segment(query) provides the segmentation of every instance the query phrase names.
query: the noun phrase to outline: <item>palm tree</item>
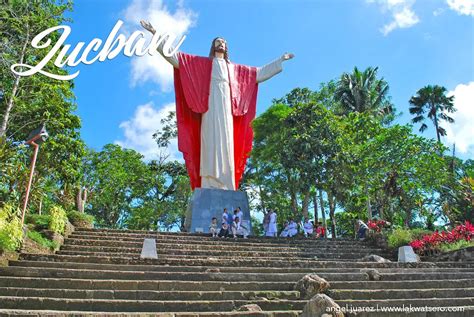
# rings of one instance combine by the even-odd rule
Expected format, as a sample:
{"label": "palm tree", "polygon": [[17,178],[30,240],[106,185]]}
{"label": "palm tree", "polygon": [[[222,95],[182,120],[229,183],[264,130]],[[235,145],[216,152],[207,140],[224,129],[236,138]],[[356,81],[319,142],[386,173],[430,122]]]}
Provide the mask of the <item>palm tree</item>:
{"label": "palm tree", "polygon": [[352,73],[343,73],[340,79],[337,83],[335,94],[335,100],[339,102],[340,106],[340,114],[346,114],[352,112],[370,112],[380,116],[385,116],[393,113],[394,109],[388,97],[389,85],[384,79],[377,79],[378,66],[374,68],[370,67],[361,73],[356,66]]}
{"label": "palm tree", "polygon": [[416,116],[412,120],[413,123],[422,123],[419,131],[422,132],[427,129],[427,125],[423,122],[426,120],[425,113],[427,113],[427,117],[432,121],[435,127],[438,142],[440,142],[440,137],[446,135],[446,130],[440,126],[440,120],[443,120],[453,124],[454,120],[445,113],[454,113],[456,110],[453,103],[454,99],[454,96],[446,96],[447,89],[444,87],[436,85],[432,86],[428,85],[417,91],[416,95],[409,100],[410,106],[409,113]]}

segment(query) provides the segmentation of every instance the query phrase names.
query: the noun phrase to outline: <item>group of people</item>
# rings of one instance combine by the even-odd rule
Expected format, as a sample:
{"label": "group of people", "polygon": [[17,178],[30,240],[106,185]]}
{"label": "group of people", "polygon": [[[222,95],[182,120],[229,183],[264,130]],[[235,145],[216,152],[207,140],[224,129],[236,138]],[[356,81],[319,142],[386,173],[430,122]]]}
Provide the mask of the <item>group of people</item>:
{"label": "group of people", "polygon": [[[212,237],[219,237],[223,238],[230,237],[236,238],[240,235],[247,239],[250,230],[242,224],[243,220],[243,213],[239,206],[231,215],[226,208],[224,208],[222,215],[222,220],[219,228],[217,217],[213,217],[209,227],[209,231],[212,235]],[[295,237],[301,230],[305,237],[325,238],[326,234],[326,229],[320,221],[316,226],[314,221],[309,220],[309,218],[305,217],[304,222],[296,223],[293,218],[289,218],[289,220],[284,223],[283,228],[279,235],[281,237]],[[263,221],[264,235],[268,237],[278,237],[277,213],[273,210],[272,210],[264,215]],[[369,229],[367,225],[360,219],[356,221],[356,226],[355,230],[357,239],[364,240]]]}
{"label": "group of people", "polygon": [[[292,237],[298,234],[300,227],[305,237],[317,237],[315,238],[325,237],[325,229],[321,222],[318,222],[318,225],[315,225],[314,221],[311,221],[306,217],[303,222],[298,225],[292,217],[284,223],[283,229],[280,234],[280,237]],[[277,216],[276,212],[273,210],[265,214],[263,221],[264,234],[268,237],[275,237],[278,235]]]}
{"label": "group of people", "polygon": [[209,231],[212,235],[212,237],[219,237],[224,238],[232,236],[235,238],[239,235],[243,236],[243,238],[247,238],[249,234],[248,228],[242,224],[243,220],[243,213],[240,207],[236,208],[233,213],[234,214],[229,214],[227,208],[224,208],[222,215],[222,219],[220,229],[218,226],[217,218],[215,217],[212,218],[211,223],[209,227]]}

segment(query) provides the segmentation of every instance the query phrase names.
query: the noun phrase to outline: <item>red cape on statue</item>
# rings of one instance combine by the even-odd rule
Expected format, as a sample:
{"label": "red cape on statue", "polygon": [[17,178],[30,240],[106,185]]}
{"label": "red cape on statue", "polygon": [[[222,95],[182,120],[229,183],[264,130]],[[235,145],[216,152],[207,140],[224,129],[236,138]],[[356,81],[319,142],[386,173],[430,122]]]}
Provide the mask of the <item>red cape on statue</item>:
{"label": "red cape on statue", "polygon": [[[201,131],[201,115],[208,110],[212,67],[212,59],[182,53],[178,53],[179,68],[174,68],[174,81],[176,100],[176,111],[178,130],[178,148],[183,154],[193,191],[197,187],[201,187],[200,166]],[[235,184],[237,189],[245,167],[246,161],[252,148],[253,133],[251,122],[256,116],[256,103],[258,88],[257,79],[257,68],[238,64],[228,63],[233,121]]]}

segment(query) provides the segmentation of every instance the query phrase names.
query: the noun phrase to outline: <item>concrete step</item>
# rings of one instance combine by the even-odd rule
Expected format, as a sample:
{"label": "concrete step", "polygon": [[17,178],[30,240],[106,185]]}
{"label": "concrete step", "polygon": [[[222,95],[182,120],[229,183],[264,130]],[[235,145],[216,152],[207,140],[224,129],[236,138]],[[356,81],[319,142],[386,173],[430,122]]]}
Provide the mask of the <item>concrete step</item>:
{"label": "concrete step", "polygon": [[[213,252],[212,254],[206,254],[206,252],[195,252],[201,254],[187,254],[187,252],[180,252],[180,250],[176,250],[168,253],[157,252],[158,258],[173,259],[192,259],[201,260],[210,258],[210,257],[222,260],[234,260],[238,259],[251,260],[270,260],[268,261],[277,260],[303,260],[314,259],[351,260],[353,261],[361,258],[365,255],[355,254],[349,254],[331,253],[311,255],[307,258],[302,256],[296,257],[285,257],[274,255],[265,256],[254,253],[238,254]],[[104,256],[115,257],[127,257],[131,258],[140,256],[140,252],[129,253],[115,252],[100,252],[78,251],[59,250],[55,254],[62,255],[81,255],[93,257],[100,257]]]}
{"label": "concrete step", "polygon": [[[278,256],[293,256],[313,254],[335,253],[338,254],[352,253],[360,256],[364,256],[370,253],[375,254],[389,254],[385,251],[380,249],[359,249],[355,250],[343,248],[325,247],[302,248],[294,247],[254,247],[236,246],[206,245],[180,244],[165,244],[157,243],[156,246],[158,251],[165,253],[173,252],[178,250],[183,251],[196,252],[208,254],[217,253],[230,253],[234,254],[241,253],[274,254],[278,254]],[[117,245],[86,244],[76,243],[75,244],[67,243],[62,246],[60,250],[79,251],[112,252],[122,252],[129,253],[140,252],[144,242],[136,243],[125,244],[113,243]]]}
{"label": "concrete step", "polygon": [[[52,278],[57,277],[83,279],[119,279],[150,280],[171,280],[194,281],[255,281],[296,282],[303,277],[305,273],[218,273],[192,272],[163,272],[141,271],[83,270],[76,269],[54,268],[36,268],[14,267],[0,267],[0,276],[33,277],[45,277]],[[366,274],[360,273],[324,273],[318,275],[330,281],[350,280],[352,281],[356,280],[360,281],[367,280]],[[389,279],[397,278],[404,279],[413,278],[420,274],[398,274],[401,276],[395,276],[395,274],[388,273],[382,277]],[[428,275],[440,278],[449,273],[430,274],[422,274],[422,278]],[[474,273],[456,273],[463,276],[474,276]]]}
{"label": "concrete step", "polygon": [[[342,268],[346,267],[361,268],[390,268],[394,267],[403,268],[421,268],[436,267],[435,263],[428,262],[416,263],[407,263],[389,262],[385,263],[365,262],[338,260],[304,260],[280,259],[276,260],[246,259],[220,259],[216,257],[186,259],[182,258],[145,259],[141,259],[136,256],[132,257],[118,256],[95,256],[73,255],[64,255],[58,254],[48,255],[32,254],[24,253],[20,255],[20,260],[65,262],[88,263],[117,264],[132,265],[138,264],[141,265],[161,265],[184,266],[204,266],[217,267],[215,266],[250,267],[301,268]],[[456,267],[456,263],[453,263],[453,267]]]}
{"label": "concrete step", "polygon": [[402,307],[404,306],[423,307],[427,306],[432,307],[439,307],[462,306],[474,306],[474,297],[458,297],[456,298],[411,298],[395,299],[391,299],[359,300],[336,300],[336,303],[343,307]]}
{"label": "concrete step", "polygon": [[131,236],[127,235],[123,236],[119,235],[81,235],[74,233],[68,237],[70,239],[87,241],[94,240],[99,240],[109,242],[116,241],[142,243],[145,238],[151,239],[155,239],[157,243],[178,244],[215,245],[230,246],[235,245],[251,247],[290,247],[309,248],[323,246],[343,248],[352,248],[355,246],[359,246],[363,248],[371,248],[369,245],[354,241],[354,243],[344,242],[335,242],[327,240],[295,240],[287,239],[277,240],[277,238],[268,240],[261,242],[257,240],[249,238],[248,239],[238,238],[237,239],[229,238],[222,239],[209,237],[201,239],[197,238],[168,237],[164,238],[156,235],[141,236],[133,235]]}
{"label": "concrete step", "polygon": [[257,304],[264,310],[301,310],[308,301],[300,300],[230,300],[208,301],[185,301],[119,300],[83,299],[61,299],[45,297],[24,297],[0,296],[0,301],[4,309],[66,310],[120,312],[145,312],[149,311],[162,312],[186,312],[195,311],[199,312],[226,311],[231,311],[238,307],[248,304]]}
{"label": "concrete step", "polygon": [[366,307],[373,310],[371,311],[350,311],[345,314],[346,317],[376,317],[380,316],[389,317],[442,317],[470,317],[474,316],[474,306],[469,306],[427,307],[415,307],[407,305],[409,306],[393,307],[394,308],[386,307],[379,307],[378,309],[370,307]]}
{"label": "concrete step", "polygon": [[469,297],[474,297],[474,288],[464,288],[444,288],[412,289],[395,289],[391,290],[383,289],[372,289],[368,290],[364,289],[359,290],[353,289],[345,289],[329,290],[328,295],[335,300],[346,300],[344,299],[358,300],[393,299],[416,298],[446,298]]}
{"label": "concrete step", "polygon": [[433,288],[474,288],[474,280],[470,278],[466,279],[448,279],[440,281],[441,280],[411,280],[389,281],[331,281],[331,290],[348,289],[352,289],[356,290],[361,289],[377,290],[398,289],[418,289],[422,288],[426,289]]}
{"label": "concrete step", "polygon": [[140,290],[97,290],[57,289],[6,287],[0,287],[0,296],[27,297],[73,298],[78,299],[84,298],[91,299],[115,299],[138,300],[159,300],[163,301],[168,300],[174,301],[181,300],[201,300],[249,300],[261,298],[274,299],[298,300],[300,296],[299,291],[162,291]]}
{"label": "concrete step", "polygon": [[[157,252],[158,256],[170,256],[177,257],[182,256],[189,258],[194,256],[203,257],[229,257],[234,258],[238,257],[249,258],[266,258],[270,259],[289,258],[309,258],[340,259],[359,259],[369,254],[368,253],[360,252],[325,252],[321,251],[308,253],[304,252],[265,252],[243,251],[206,251],[187,249],[166,249],[168,250],[158,249]],[[97,255],[118,255],[133,256],[141,253],[141,248],[124,248],[92,247],[78,247],[64,246],[56,254],[63,254],[72,255],[81,254],[86,255],[90,254],[94,256]]]}
{"label": "concrete step", "polygon": [[0,287],[46,288],[74,289],[97,290],[144,290],[167,291],[187,291],[191,290],[196,291],[293,291],[295,282],[261,282],[257,283],[253,282],[227,281],[189,281],[167,280],[134,280],[91,279],[54,278],[32,277],[0,276]]}
{"label": "concrete step", "polygon": [[34,310],[10,309],[0,309],[0,316],[45,316],[66,317],[73,316],[77,317],[82,316],[138,316],[142,317],[144,316],[167,317],[298,317],[302,311],[286,310],[288,311],[273,311],[251,312],[239,312],[235,311],[231,312],[173,312],[159,313],[150,311],[137,313],[129,312],[116,312],[94,311],[86,312],[82,311]]}
{"label": "concrete step", "polygon": [[447,261],[445,262],[436,262],[436,266],[445,268],[458,267],[470,268],[474,268],[474,262],[472,261],[453,262],[449,262]]}
{"label": "concrete step", "polygon": [[157,233],[138,233],[116,232],[87,232],[75,231],[68,237],[73,238],[98,239],[103,239],[131,241],[142,240],[145,238],[153,238],[160,242],[161,241],[175,242],[180,241],[187,242],[191,241],[199,243],[206,243],[210,242],[221,243],[235,243],[236,240],[240,244],[247,244],[264,245],[268,244],[273,245],[313,245],[318,244],[341,245],[348,246],[363,245],[361,246],[368,245],[363,242],[355,240],[346,240],[315,239],[283,238],[250,237],[246,239],[240,238],[236,239],[228,238],[214,238],[210,235],[204,236],[186,236],[175,234],[165,235]]}
{"label": "concrete step", "polygon": [[[114,234],[116,233],[121,234],[157,234],[161,236],[170,237],[200,238],[200,239],[212,236],[207,233],[198,233],[176,232],[163,232],[140,230],[118,229],[112,229],[90,228],[78,228],[74,233],[85,233]],[[263,240],[280,239],[282,240],[287,238],[273,237],[251,236],[249,237],[259,240]],[[350,238],[339,238],[335,239],[322,239],[320,240],[334,241],[349,242],[354,241],[361,242]],[[301,236],[296,237],[291,238],[293,239],[298,240],[306,240],[308,239]]]}
{"label": "concrete step", "polygon": [[[303,277],[306,273],[233,273],[225,272],[221,273],[205,272],[170,272],[136,271],[96,270],[71,269],[61,268],[38,268],[16,267],[0,267],[0,276],[49,277],[63,277],[85,279],[83,278],[98,279],[125,279],[148,280],[173,280],[196,281],[297,281]],[[426,272],[422,274],[415,272],[404,272],[402,273],[381,273],[380,281],[419,280],[434,280],[465,279],[474,278],[474,272]],[[367,275],[361,272],[355,273],[347,273],[339,272],[335,273],[319,272],[319,276],[329,281],[362,281],[367,280]]]}
{"label": "concrete step", "polygon": [[[247,242],[249,240],[239,239],[221,239],[217,238],[208,241],[190,240],[169,241],[157,240],[157,246],[172,248],[176,248],[176,246],[191,246],[205,250],[213,250],[217,249],[228,250],[233,249],[238,250],[242,249],[246,250],[265,251],[270,251],[276,248],[280,250],[295,250],[304,251],[316,249],[323,249],[348,250],[347,245],[343,245],[316,241],[314,243],[301,245],[295,244],[285,244],[281,243],[275,244],[268,243],[264,244]],[[97,238],[88,236],[69,236],[65,241],[65,245],[83,245],[106,246],[141,247],[143,243],[143,238],[121,239],[112,239],[100,237]],[[366,250],[383,251],[382,249],[363,244],[357,246],[357,250]]]}
{"label": "concrete step", "polygon": [[[207,266],[174,266],[166,265],[162,266],[150,265],[139,265],[103,264],[72,262],[29,261],[21,260],[23,261],[10,261],[8,266],[31,267],[67,268],[72,269],[103,270],[132,271],[147,271],[170,272],[204,272],[211,268]],[[258,273],[311,273],[326,272],[331,273],[346,272],[359,273],[364,268],[354,268],[350,266],[345,267],[333,268],[328,267],[324,268],[291,268],[255,267],[214,267],[211,269],[222,272],[245,273],[251,272]],[[379,268],[378,271],[384,273],[392,273],[417,272],[421,274],[425,272],[474,272],[474,269],[468,268]]]}

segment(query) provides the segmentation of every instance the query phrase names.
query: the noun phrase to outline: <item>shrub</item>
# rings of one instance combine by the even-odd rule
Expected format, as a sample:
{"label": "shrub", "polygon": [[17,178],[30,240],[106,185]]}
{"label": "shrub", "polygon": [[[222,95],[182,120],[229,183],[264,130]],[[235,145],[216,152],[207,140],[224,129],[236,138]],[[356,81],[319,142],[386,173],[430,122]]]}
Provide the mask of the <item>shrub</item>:
{"label": "shrub", "polygon": [[31,214],[26,216],[25,221],[28,224],[32,224],[35,230],[44,230],[48,229],[51,221],[51,217],[52,216],[48,215]]}
{"label": "shrub", "polygon": [[440,250],[444,252],[452,251],[474,246],[474,241],[458,240],[460,241],[458,241],[454,243],[444,243],[440,244]]}
{"label": "shrub", "polygon": [[397,248],[401,246],[408,245],[413,239],[413,231],[408,230],[408,229],[399,228],[394,230],[388,235],[388,245],[393,248]]}
{"label": "shrub", "polygon": [[457,226],[450,231],[442,231],[441,233],[437,231],[431,234],[425,235],[420,239],[414,240],[409,244],[419,253],[426,253],[427,251],[436,250],[440,249],[440,245],[445,244],[452,244],[462,240],[469,241],[474,237],[474,227],[468,220],[465,223]]}
{"label": "shrub", "polygon": [[381,232],[383,228],[389,226],[389,223],[384,220],[369,220],[367,224],[368,228],[376,232]]}
{"label": "shrub", "polygon": [[68,219],[65,211],[61,206],[55,205],[49,211],[50,219],[49,226],[49,230],[59,234],[63,234]]}
{"label": "shrub", "polygon": [[95,219],[93,216],[88,214],[76,211],[68,211],[67,214],[67,216],[70,222],[74,225],[75,225],[80,222],[86,222],[92,225]]}
{"label": "shrub", "polygon": [[13,251],[18,249],[21,245],[23,237],[23,232],[21,224],[20,213],[20,209],[10,204],[5,204],[0,210],[0,249]]}
{"label": "shrub", "polygon": [[413,240],[421,239],[423,236],[428,235],[433,233],[433,230],[429,230],[421,228],[415,228],[410,230],[411,231],[412,239]]}
{"label": "shrub", "polygon": [[42,246],[47,248],[53,251],[59,248],[59,244],[56,241],[50,240],[45,237],[40,233],[36,231],[28,231],[27,234],[28,237]]}

